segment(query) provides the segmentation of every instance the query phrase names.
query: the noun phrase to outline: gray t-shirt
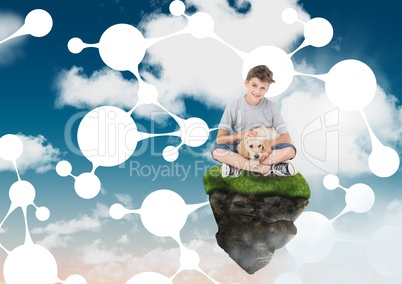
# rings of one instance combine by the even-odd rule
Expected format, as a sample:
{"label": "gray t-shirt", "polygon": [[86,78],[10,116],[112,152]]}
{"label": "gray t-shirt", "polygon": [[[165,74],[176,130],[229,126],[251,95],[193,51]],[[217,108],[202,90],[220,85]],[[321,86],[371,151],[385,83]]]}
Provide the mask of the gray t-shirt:
{"label": "gray t-shirt", "polygon": [[235,134],[247,131],[260,126],[273,127],[282,135],[288,132],[286,125],[280,113],[279,109],[275,103],[265,98],[262,99],[258,105],[254,106],[248,104],[244,96],[227,105],[218,128],[223,130],[232,131],[232,134]]}

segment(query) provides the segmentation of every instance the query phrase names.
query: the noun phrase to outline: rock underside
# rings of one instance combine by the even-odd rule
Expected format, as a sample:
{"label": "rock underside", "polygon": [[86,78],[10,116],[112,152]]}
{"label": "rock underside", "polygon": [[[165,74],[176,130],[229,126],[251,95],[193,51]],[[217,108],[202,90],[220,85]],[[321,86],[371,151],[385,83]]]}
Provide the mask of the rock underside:
{"label": "rock underside", "polygon": [[303,211],[308,204],[308,200],[304,198],[291,198],[280,196],[255,196],[251,195],[247,196],[231,192],[215,191],[209,197],[210,202],[218,228],[216,235],[218,245],[227,252],[232,259],[242,268],[251,275],[269,263],[276,249],[280,248],[287,244],[296,234],[297,230],[293,223]]}

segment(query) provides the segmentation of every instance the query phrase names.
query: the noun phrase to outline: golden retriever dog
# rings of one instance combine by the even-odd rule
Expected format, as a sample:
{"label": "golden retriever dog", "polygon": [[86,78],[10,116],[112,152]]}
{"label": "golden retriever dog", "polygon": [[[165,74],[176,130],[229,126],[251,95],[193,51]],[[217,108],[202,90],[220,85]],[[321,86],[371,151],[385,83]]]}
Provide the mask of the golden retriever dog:
{"label": "golden retriever dog", "polygon": [[270,153],[272,152],[271,145],[270,141],[275,140],[279,137],[279,133],[275,129],[271,127],[265,127],[261,126],[253,129],[250,131],[258,132],[257,137],[248,139],[241,140],[237,147],[238,153],[244,157],[250,159],[250,167],[257,167],[259,164],[259,159],[261,158],[263,151]]}

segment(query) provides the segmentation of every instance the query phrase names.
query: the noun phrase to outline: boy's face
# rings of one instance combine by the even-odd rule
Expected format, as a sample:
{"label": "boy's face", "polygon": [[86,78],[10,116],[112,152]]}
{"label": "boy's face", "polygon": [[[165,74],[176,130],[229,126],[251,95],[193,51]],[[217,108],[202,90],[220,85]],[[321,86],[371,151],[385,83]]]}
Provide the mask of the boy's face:
{"label": "boy's face", "polygon": [[263,82],[258,79],[258,78],[254,77],[247,81],[246,79],[245,84],[245,85],[247,89],[246,97],[246,101],[251,105],[257,105],[265,95],[269,88],[270,84],[267,82]]}

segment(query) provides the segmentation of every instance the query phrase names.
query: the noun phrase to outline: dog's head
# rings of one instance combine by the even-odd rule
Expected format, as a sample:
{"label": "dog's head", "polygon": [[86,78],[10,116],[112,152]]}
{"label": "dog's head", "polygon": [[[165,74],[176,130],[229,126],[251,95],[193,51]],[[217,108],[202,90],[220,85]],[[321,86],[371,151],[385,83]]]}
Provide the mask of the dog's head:
{"label": "dog's head", "polygon": [[268,140],[255,139],[256,140],[246,139],[241,141],[240,142],[237,148],[237,149],[240,155],[244,157],[249,158],[255,160],[257,160],[261,158],[262,153],[264,150],[269,153],[271,152],[271,148],[270,143]]}

